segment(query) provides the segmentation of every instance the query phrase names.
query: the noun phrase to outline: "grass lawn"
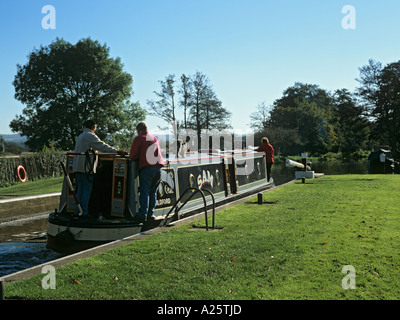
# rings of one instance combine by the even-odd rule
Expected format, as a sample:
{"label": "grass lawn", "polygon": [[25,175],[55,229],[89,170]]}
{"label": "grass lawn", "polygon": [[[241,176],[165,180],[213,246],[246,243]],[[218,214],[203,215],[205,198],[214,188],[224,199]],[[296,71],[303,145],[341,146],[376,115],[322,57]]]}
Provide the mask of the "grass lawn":
{"label": "grass lawn", "polygon": [[[341,176],[328,176],[308,181],[303,185],[300,181],[263,194],[264,205],[256,205],[256,197],[245,203],[217,213],[216,224],[224,228],[219,231],[196,231],[189,225],[169,230],[92,257],[75,262],[56,270],[56,289],[43,290],[40,284],[44,275],[8,285],[5,289],[6,298],[43,299],[194,299],[204,300],[225,299],[312,299],[325,300],[400,299],[400,212],[399,208],[400,198],[400,175],[345,175]],[[342,282],[349,275],[342,273],[342,268],[349,265],[355,268],[355,289],[343,289]]]}
{"label": "grass lawn", "polygon": [[42,179],[44,180],[29,181],[22,183],[15,184],[11,186],[0,188],[0,200],[4,196],[25,196],[42,194],[49,193],[57,192],[61,192],[62,187],[62,183],[64,178],[62,175],[61,177]]}

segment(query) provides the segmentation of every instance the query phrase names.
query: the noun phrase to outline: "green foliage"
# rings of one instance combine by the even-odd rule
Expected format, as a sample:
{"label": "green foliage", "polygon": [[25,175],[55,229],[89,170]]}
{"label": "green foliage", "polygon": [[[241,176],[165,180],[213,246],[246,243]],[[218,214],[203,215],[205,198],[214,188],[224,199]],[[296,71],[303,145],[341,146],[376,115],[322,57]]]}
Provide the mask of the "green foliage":
{"label": "green foliage", "polygon": [[286,154],[295,154],[303,151],[307,151],[313,154],[321,154],[329,152],[341,152],[346,159],[369,148],[379,145],[386,145],[390,147],[394,156],[400,158],[400,61],[385,65],[370,58],[368,64],[359,68],[360,74],[358,81],[360,85],[353,94],[346,89],[339,89],[332,94],[314,85],[298,83],[284,91],[283,96],[275,101],[269,109],[264,105],[258,106],[258,111],[251,115],[252,126],[260,136],[267,135],[277,151]]}
{"label": "green foliage", "polygon": [[369,135],[370,133],[370,125],[368,121],[364,116],[365,108],[356,104],[356,101],[353,95],[345,89],[335,91],[333,98],[334,98],[333,109],[334,123],[338,137],[336,142],[338,150],[340,150],[345,156],[349,157],[350,154],[366,149]]}
{"label": "green foliage", "polygon": [[371,130],[373,135],[376,139],[377,144],[386,145],[390,146],[395,157],[400,157],[400,100],[399,96],[400,88],[400,61],[391,63],[384,66],[380,63],[371,59],[368,64],[360,68],[360,79],[357,79],[361,85],[357,90],[357,94],[362,100],[369,115],[373,120],[373,124]]}
{"label": "green foliage", "polygon": [[138,102],[134,103],[128,103],[123,111],[124,112],[123,117],[118,125],[120,129],[117,129],[117,123],[114,130],[110,128],[106,129],[113,133],[103,138],[110,144],[120,150],[125,150],[129,152],[133,141],[136,134],[136,130],[135,128],[138,123],[146,119],[147,112],[145,109],[141,108]]}
{"label": "green foliage", "polygon": [[53,141],[49,141],[48,143],[49,144],[42,147],[44,148],[42,148],[41,152],[46,153],[50,153],[59,152],[62,150],[58,148],[55,145]]}
{"label": "green foliage", "polygon": [[306,152],[315,155],[319,155],[329,152],[342,152],[346,154],[350,154],[366,148],[368,140],[369,124],[363,115],[363,108],[357,105],[354,97],[346,89],[338,90],[332,94],[316,85],[295,83],[295,85],[286,89],[281,97],[274,102],[272,107],[268,107],[264,104],[258,105],[258,112],[251,114],[252,125],[258,132],[257,136],[268,136],[276,151],[285,155]]}
{"label": "green foliage", "polygon": [[18,132],[27,137],[27,145],[33,150],[40,150],[51,141],[58,148],[65,150],[70,150],[74,148],[75,142],[82,129],[82,123],[89,118],[94,119],[99,125],[97,132],[100,138],[105,139],[108,135],[112,138],[114,134],[124,129],[131,129],[135,120],[130,102],[132,78],[129,74],[123,71],[123,66],[119,58],[109,58],[109,48],[89,38],[79,40],[75,45],[58,38],[48,46],[33,50],[29,55],[27,64],[23,66],[17,64],[17,73],[13,82],[15,89],[15,98],[26,105],[21,115],[17,116],[10,124],[13,131]]}
{"label": "green foliage", "polygon": [[62,169],[59,165],[60,161],[65,161],[65,156],[58,152],[51,152],[47,149],[46,152],[33,153],[17,157],[7,158],[0,158],[0,187],[7,186],[19,182],[16,172],[17,165],[22,165],[26,171],[28,181],[33,181],[45,178],[56,177],[63,175]]}
{"label": "green foliage", "polygon": [[320,158],[322,161],[333,161],[342,160],[342,154],[341,152],[337,153],[329,152],[327,153],[322,155]]}

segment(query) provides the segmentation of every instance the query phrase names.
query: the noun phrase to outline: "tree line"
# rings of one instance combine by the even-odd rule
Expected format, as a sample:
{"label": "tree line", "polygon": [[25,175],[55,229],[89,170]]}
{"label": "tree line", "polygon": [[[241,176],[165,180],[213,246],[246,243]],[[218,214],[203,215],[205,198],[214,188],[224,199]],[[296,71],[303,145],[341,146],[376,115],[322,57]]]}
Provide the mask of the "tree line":
{"label": "tree line", "polygon": [[360,76],[357,80],[359,84],[355,91],[351,92],[347,89],[338,89],[332,93],[314,84],[306,84],[298,82],[284,91],[282,97],[274,101],[272,105],[268,106],[263,102],[257,106],[257,111],[250,115],[251,125],[259,137],[264,135],[269,136],[276,146],[279,153],[286,155],[308,152],[315,155],[321,155],[329,152],[342,153],[346,158],[378,146],[390,147],[394,156],[400,158],[400,62],[391,63],[385,66],[378,62],[371,59],[368,64],[359,68]]}
{"label": "tree line", "polygon": [[332,94],[316,85],[312,84],[296,83],[285,90],[282,97],[274,101],[273,106],[267,106],[263,103],[259,104],[255,113],[250,116],[252,124],[258,134],[268,136],[279,153],[286,155],[308,152],[314,155],[320,155],[329,152],[349,154],[365,149],[368,145],[369,139],[369,123],[363,115],[362,108],[357,106],[353,95],[346,89],[337,90]]}
{"label": "tree line", "polygon": [[[79,40],[75,45],[58,38],[48,46],[33,50],[28,56],[28,62],[24,65],[17,65],[17,73],[14,79],[15,98],[25,105],[21,115],[17,115],[10,123],[12,131],[27,137],[26,145],[34,152],[49,147],[65,150],[74,149],[75,142],[82,129],[82,123],[90,117],[99,124],[97,132],[100,138],[122,149],[129,148],[134,137],[136,123],[145,120],[147,115],[154,115],[164,120],[166,125],[176,124],[176,137],[181,129],[193,129],[197,134],[200,146],[200,131],[215,129],[222,130],[231,128],[231,113],[218,98],[208,77],[200,72],[190,75],[183,74],[177,79],[173,73],[159,81],[160,88],[154,92],[155,98],[146,101],[147,109],[131,99],[133,95],[131,75],[124,71],[120,58],[110,58],[109,47],[89,38]],[[282,96],[268,106],[263,101],[250,116],[250,126],[255,132],[256,144],[263,135],[269,137],[277,152],[286,155],[307,152],[317,155],[332,152],[350,155],[377,145],[388,145],[398,158],[400,153],[400,62],[391,63],[385,66],[371,59],[367,65],[360,67],[359,87],[353,93],[346,89],[338,89],[332,93],[314,84],[296,83],[284,91]]]}
{"label": "tree line", "polygon": [[[15,98],[26,106],[21,115],[17,115],[10,123],[12,131],[27,137],[26,145],[33,151],[39,151],[46,147],[50,147],[62,150],[70,150],[74,148],[75,142],[82,129],[82,123],[87,119],[94,119],[98,124],[97,135],[103,140],[122,149],[129,149],[135,134],[135,125],[140,121],[144,121],[147,114],[156,115],[170,124],[175,123],[178,129],[194,129],[199,135],[202,129],[221,129],[228,128],[231,114],[218,98],[207,76],[199,71],[190,76],[183,74],[178,84],[173,74],[160,81],[161,89],[154,92],[157,99],[147,101],[147,109],[141,107],[139,103],[130,101],[133,94],[131,75],[124,71],[120,58],[110,58],[108,47],[88,38],[79,40],[75,45],[58,38],[48,46],[33,50],[28,57],[28,62],[24,65],[17,65],[17,73],[14,79]],[[177,108],[183,108],[183,121],[177,115]]]}

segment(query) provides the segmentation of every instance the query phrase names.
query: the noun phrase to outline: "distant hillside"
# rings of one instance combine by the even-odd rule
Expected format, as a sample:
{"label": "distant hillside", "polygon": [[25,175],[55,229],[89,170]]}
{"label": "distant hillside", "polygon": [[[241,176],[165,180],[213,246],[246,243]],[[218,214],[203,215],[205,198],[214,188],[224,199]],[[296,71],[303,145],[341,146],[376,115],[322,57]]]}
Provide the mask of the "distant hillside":
{"label": "distant hillside", "polygon": [[9,142],[19,143],[23,143],[28,139],[24,136],[22,136],[18,134],[0,134],[3,138],[4,138],[5,142],[11,143]]}

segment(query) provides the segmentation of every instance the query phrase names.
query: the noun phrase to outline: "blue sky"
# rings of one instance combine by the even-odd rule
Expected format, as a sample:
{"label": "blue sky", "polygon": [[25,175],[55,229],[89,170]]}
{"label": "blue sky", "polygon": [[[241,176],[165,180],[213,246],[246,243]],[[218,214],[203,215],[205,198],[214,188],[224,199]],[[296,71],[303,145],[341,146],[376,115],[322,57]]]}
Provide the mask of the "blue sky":
{"label": "blue sky", "polygon": [[[134,95],[131,100],[138,101],[145,109],[147,100],[156,98],[153,92],[160,89],[158,81],[174,73],[178,79],[182,73],[191,75],[198,71],[207,75],[218,97],[226,108],[232,112],[232,124],[235,129],[244,131],[249,128],[249,116],[262,101],[269,105],[282,96],[283,91],[297,81],[314,84],[331,91],[342,88],[352,91],[358,84],[355,80],[359,75],[358,68],[368,63],[368,59],[372,58],[385,64],[400,60],[400,24],[398,17],[400,10],[400,0],[373,1],[369,0],[137,0],[44,0],[0,0],[1,49],[0,54],[0,134],[12,133],[8,123],[22,112],[24,106],[14,99],[14,89],[12,82],[16,73],[16,64],[26,64],[28,54],[35,48],[48,45],[58,37],[75,44],[81,38],[89,37],[109,46],[111,56],[121,58],[125,71],[132,75]],[[46,5],[52,5],[56,11],[56,29],[42,29],[42,7]],[[356,29],[342,29],[342,19],[347,15],[342,13],[344,5],[352,5],[356,11]],[[148,117],[147,121],[150,128],[166,124],[153,117]]]}

